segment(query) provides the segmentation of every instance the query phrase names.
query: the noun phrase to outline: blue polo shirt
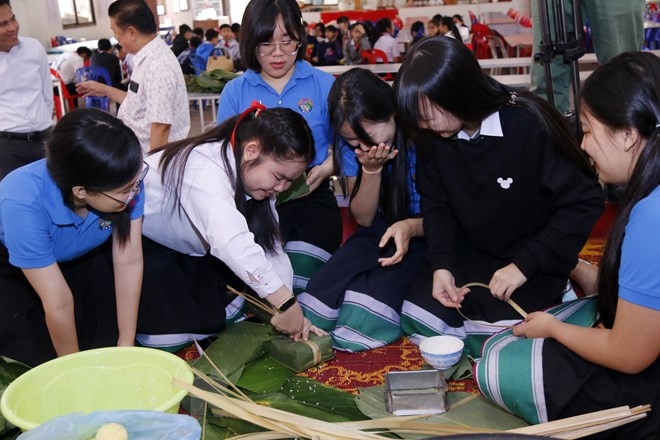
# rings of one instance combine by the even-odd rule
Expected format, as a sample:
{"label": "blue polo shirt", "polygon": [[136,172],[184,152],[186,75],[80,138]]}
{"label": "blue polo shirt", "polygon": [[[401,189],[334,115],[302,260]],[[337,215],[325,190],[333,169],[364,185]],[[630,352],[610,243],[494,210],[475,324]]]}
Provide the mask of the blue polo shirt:
{"label": "blue polo shirt", "polygon": [[660,186],[633,207],[626,227],[621,252],[621,262],[619,270],[619,297],[634,304],[660,311],[660,274],[651,268],[657,267],[660,256]]}
{"label": "blue polo shirt", "polygon": [[[328,112],[328,94],[334,80],[332,75],[315,68],[305,61],[297,61],[294,67],[295,71],[281,93],[277,93],[274,89],[263,80],[260,74],[253,70],[248,70],[243,74],[229,82],[224,88],[220,96],[217,122],[219,123],[247,109],[255,99],[268,108],[277,107],[286,107],[298,112],[305,118],[311,130],[315,143],[316,155],[310,167],[321,164],[326,159],[332,138]],[[354,177],[357,173],[357,162],[352,151],[342,152],[342,166],[346,175]]]}
{"label": "blue polo shirt", "polygon": [[[43,159],[13,171],[0,182],[0,239],[9,251],[9,263],[20,268],[36,268],[45,267],[57,262],[70,261],[88,252],[102,244],[111,236],[112,227],[102,228],[104,221],[97,212],[89,211],[86,218],[80,217],[64,204],[62,194],[46,169],[46,160]],[[144,193],[142,185],[141,190],[134,198],[135,202],[131,214],[131,220],[141,218],[144,210]]]}

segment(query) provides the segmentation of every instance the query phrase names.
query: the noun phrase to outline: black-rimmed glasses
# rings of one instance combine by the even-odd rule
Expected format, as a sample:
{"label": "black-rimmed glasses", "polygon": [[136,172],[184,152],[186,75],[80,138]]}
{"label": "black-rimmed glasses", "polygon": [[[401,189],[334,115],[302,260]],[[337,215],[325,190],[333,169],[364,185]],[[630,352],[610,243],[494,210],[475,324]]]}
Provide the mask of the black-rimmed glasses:
{"label": "black-rimmed glasses", "polygon": [[149,170],[149,164],[143,161],[143,167],[133,187],[130,191],[125,201],[122,201],[102,191],[98,191],[98,192],[111,199],[117,202],[126,206],[129,206],[132,201],[137,193],[139,192],[139,188]]}
{"label": "black-rimmed glasses", "polygon": [[278,47],[284,54],[289,55],[295,55],[298,51],[302,44],[302,43],[295,40],[288,40],[290,41],[274,42],[269,42],[259,43],[256,48],[257,54],[261,56],[267,56],[271,55],[275,52]]}

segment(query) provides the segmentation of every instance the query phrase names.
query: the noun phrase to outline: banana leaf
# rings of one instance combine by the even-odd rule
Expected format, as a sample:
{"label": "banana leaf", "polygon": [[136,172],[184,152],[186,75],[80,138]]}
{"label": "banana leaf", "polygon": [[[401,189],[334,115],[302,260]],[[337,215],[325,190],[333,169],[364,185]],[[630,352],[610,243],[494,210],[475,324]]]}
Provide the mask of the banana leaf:
{"label": "banana leaf", "polygon": [[224,375],[232,377],[234,382],[238,380],[233,374],[243,368],[246,364],[267,354],[268,348],[265,342],[270,340],[274,335],[274,331],[271,326],[243,321],[232,325],[220,333],[218,337],[205,351],[206,355],[198,358],[191,365],[206,374],[222,381],[213,365],[207,360],[206,356],[220,369]]}
{"label": "banana leaf", "polygon": [[[280,393],[265,393],[267,394],[248,395],[255,403],[301,415],[328,422],[342,422],[351,421],[351,419],[333,411],[329,411],[325,408],[315,407],[311,405],[302,403]],[[321,400],[319,395],[319,401]]]}
{"label": "banana leaf", "polygon": [[309,187],[306,182],[307,176],[304,172],[300,177],[292,182],[290,187],[285,191],[277,194],[276,200],[276,204],[280,205],[287,202],[307,195],[310,191]]}
{"label": "banana leaf", "polygon": [[288,397],[294,399],[302,404],[321,409],[326,412],[338,414],[350,420],[365,420],[366,418],[359,409],[356,404],[353,394],[328,386],[309,378],[297,376],[292,376],[289,380],[282,388],[280,392]]}
{"label": "banana leaf", "polygon": [[241,388],[256,393],[278,392],[287,381],[292,376],[293,372],[288,368],[279,363],[269,356],[267,356],[256,360],[247,365],[239,379],[234,383]]}
{"label": "banana leaf", "polygon": [[211,78],[223,80],[227,82],[239,76],[240,75],[226,70],[220,69],[215,69],[209,72],[206,72]]}
{"label": "banana leaf", "polygon": [[[505,430],[522,427],[528,425],[525,421],[509,413],[482,396],[463,392],[448,392],[447,398],[450,409],[445,413],[419,419],[432,423],[466,425],[474,427],[501,430]],[[392,416],[385,410],[384,395],[386,389],[385,385],[359,389],[360,393],[355,399],[358,408],[368,417],[373,419]],[[415,439],[423,437],[400,434],[405,438]]]}

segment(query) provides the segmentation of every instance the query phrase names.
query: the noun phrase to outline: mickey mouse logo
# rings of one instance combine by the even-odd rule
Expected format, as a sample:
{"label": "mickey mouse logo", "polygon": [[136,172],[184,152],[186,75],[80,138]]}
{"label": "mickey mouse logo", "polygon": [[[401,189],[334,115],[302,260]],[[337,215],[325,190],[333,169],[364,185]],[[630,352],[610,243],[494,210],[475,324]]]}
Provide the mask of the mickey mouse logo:
{"label": "mickey mouse logo", "polygon": [[503,189],[509,189],[512,183],[513,183],[513,179],[510,177],[506,179],[504,179],[500,177],[500,178],[497,179],[497,181]]}

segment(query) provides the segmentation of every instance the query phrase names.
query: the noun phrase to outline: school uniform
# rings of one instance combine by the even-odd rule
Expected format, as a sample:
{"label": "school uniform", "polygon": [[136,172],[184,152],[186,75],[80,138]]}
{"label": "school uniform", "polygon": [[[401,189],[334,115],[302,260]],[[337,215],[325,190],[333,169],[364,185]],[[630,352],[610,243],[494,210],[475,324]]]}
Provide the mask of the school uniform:
{"label": "school uniform", "polygon": [[[305,61],[299,61],[295,63],[293,75],[280,94],[264,81],[259,73],[249,69],[242,75],[228,83],[220,96],[217,121],[219,123],[243,111],[251,105],[252,101],[257,100],[268,108],[279,107],[289,108],[301,114],[307,122],[314,138],[316,154],[309,168],[322,164],[328,156],[328,149],[332,142],[332,138],[327,107],[327,98],[334,79],[331,75],[313,67]],[[292,260],[295,274],[294,292],[298,293],[304,289],[309,279],[340,245],[342,237],[342,221],[334,194],[331,190],[328,182],[323,182],[316,190],[307,196],[281,204],[277,208],[279,215],[281,231],[285,245],[285,250]],[[357,162],[352,152],[348,151],[341,158],[346,175],[353,176],[357,175]]]}
{"label": "school uniform", "polygon": [[[42,302],[23,274],[22,269],[44,268],[57,262],[72,292],[75,304],[76,325],[80,349],[116,345],[118,336],[111,245],[112,225],[105,214],[90,209],[84,219],[63,203],[63,195],[48,172],[45,158],[11,172],[0,184],[0,293],[0,354],[34,365],[56,357],[45,322]],[[135,197],[130,213],[131,221],[142,217],[145,196],[140,191]]]}
{"label": "school uniform", "polygon": [[[391,256],[397,251],[392,239],[384,248],[379,248],[379,243],[388,226],[380,210],[369,227],[359,227],[310,280],[305,291],[297,296],[305,315],[314,325],[327,331],[333,336],[334,348],[354,352],[381,347],[401,338],[400,319],[401,306],[409,287],[425,258],[426,246],[423,238],[411,238],[408,251],[401,262],[392,266],[382,267],[377,259]],[[419,196],[415,187],[415,153],[410,151],[408,185],[410,202],[409,211],[410,217],[420,216]],[[383,172],[388,172],[392,165],[384,167]]]}
{"label": "school uniform", "polygon": [[[645,418],[589,438],[621,440],[634,439],[656,439],[660,430],[660,388],[657,383],[660,372],[660,357],[639,374],[621,373],[589,362],[551,338],[529,340],[506,335],[496,335],[493,342],[489,341],[483,357],[476,369],[480,387],[491,392],[497,403],[517,413],[524,409],[511,401],[519,402],[521,395],[528,396],[529,406],[537,410],[526,412],[528,421],[538,423],[626,405],[632,407],[647,404],[651,404],[651,410]],[[631,212],[621,250],[621,261],[619,269],[619,298],[636,305],[654,310],[660,310],[660,275],[650,268],[660,259],[660,188],[656,188],[651,194],[636,204]],[[512,364],[528,373],[512,378],[501,367]],[[535,344],[528,357],[520,355],[528,352],[520,344]],[[567,317],[557,314],[557,318],[567,322]]]}
{"label": "school uniform", "polygon": [[[235,174],[234,157],[230,146],[228,153],[229,169],[225,164],[221,150],[221,143],[213,142],[197,146],[188,157],[181,185],[181,198],[177,201],[171,184],[161,184],[162,171],[158,165],[163,153],[152,154],[146,158],[151,168],[145,179],[145,187],[148,194],[143,223],[145,269],[138,324],[138,341],[144,345],[167,347],[188,343],[193,338],[200,339],[223,330],[227,323],[242,319],[245,311],[242,297],[227,297],[227,285],[241,291],[245,285],[263,299],[283,286],[291,289],[293,275],[290,261],[279,245],[273,253],[267,253],[255,241],[244,216],[237,210],[234,199],[235,193],[230,172]],[[277,219],[273,198],[266,200]]]}
{"label": "school uniform", "polygon": [[520,107],[505,106],[482,121],[479,134],[471,138],[463,131],[450,140],[435,135],[418,148],[417,184],[420,192],[425,234],[428,247],[428,263],[413,284],[402,309],[402,326],[405,334],[418,341],[424,336],[449,334],[464,338],[468,335],[486,336],[520,320],[520,315],[507,303],[494,298],[487,289],[473,288],[463,301],[461,310],[446,308],[431,296],[433,271],[447,269],[453,274],[457,288],[471,282],[488,283],[494,272],[513,262],[528,280],[512,294],[512,299],[527,312],[539,310],[560,302],[570,272],[577,262],[577,255],[587,239],[591,228],[603,210],[603,192],[596,179],[587,176],[560,153],[541,129],[533,115]]}

